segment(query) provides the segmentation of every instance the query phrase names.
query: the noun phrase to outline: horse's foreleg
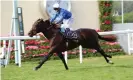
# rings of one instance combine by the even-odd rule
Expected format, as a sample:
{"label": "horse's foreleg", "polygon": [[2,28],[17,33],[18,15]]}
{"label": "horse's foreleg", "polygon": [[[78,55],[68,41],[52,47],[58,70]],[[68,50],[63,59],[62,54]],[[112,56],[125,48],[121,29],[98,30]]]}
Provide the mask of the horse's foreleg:
{"label": "horse's foreleg", "polygon": [[68,66],[67,66],[66,62],[62,53],[57,53],[57,54],[62,61],[66,69],[67,70],[68,70]]}
{"label": "horse's foreleg", "polygon": [[107,63],[109,63],[113,64],[114,63],[107,58],[107,57],[112,58],[112,56],[105,54],[105,52],[100,48],[95,50],[97,50],[97,51],[101,53],[101,54],[105,59]]}
{"label": "horse's foreleg", "polygon": [[37,70],[50,58],[53,54],[53,49],[51,48],[47,56],[44,56],[42,60],[40,62],[38,66],[34,68],[36,69],[33,70]]}

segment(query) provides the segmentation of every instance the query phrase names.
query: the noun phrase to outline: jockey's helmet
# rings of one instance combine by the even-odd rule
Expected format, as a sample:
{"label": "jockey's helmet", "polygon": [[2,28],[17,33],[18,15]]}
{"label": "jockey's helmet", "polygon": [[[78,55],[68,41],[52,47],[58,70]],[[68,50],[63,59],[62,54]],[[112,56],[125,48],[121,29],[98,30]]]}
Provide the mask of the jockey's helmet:
{"label": "jockey's helmet", "polygon": [[54,10],[57,10],[58,11],[60,7],[58,3],[55,3],[53,6]]}
{"label": "jockey's helmet", "polygon": [[53,8],[59,8],[60,7],[58,3],[55,3],[53,6]]}

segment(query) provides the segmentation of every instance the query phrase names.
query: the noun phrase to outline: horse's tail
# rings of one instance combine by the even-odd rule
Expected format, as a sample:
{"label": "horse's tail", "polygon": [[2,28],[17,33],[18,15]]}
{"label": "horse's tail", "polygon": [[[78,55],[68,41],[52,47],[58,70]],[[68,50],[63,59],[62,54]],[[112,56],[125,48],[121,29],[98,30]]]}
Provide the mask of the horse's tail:
{"label": "horse's tail", "polygon": [[98,36],[99,39],[111,42],[115,42],[116,40],[116,38],[108,37],[106,37],[100,36],[97,32]]}

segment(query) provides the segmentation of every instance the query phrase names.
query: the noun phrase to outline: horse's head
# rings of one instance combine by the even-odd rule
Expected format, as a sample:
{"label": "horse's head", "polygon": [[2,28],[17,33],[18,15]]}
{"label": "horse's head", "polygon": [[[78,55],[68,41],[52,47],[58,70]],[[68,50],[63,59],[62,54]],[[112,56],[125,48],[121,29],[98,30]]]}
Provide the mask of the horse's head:
{"label": "horse's head", "polygon": [[43,19],[38,19],[38,20],[33,23],[35,24],[33,24],[31,29],[28,34],[31,38],[33,36],[40,32],[42,32],[46,30],[50,27],[50,21],[49,20],[43,21]]}

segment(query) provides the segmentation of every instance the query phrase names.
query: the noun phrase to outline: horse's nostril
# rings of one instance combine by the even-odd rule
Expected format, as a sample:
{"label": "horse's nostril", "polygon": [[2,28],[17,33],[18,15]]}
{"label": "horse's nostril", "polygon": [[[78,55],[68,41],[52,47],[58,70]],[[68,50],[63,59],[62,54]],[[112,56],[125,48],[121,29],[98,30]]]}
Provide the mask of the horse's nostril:
{"label": "horse's nostril", "polygon": [[31,33],[28,33],[29,36]]}
{"label": "horse's nostril", "polygon": [[31,37],[32,37],[32,34],[30,33],[27,34]]}

